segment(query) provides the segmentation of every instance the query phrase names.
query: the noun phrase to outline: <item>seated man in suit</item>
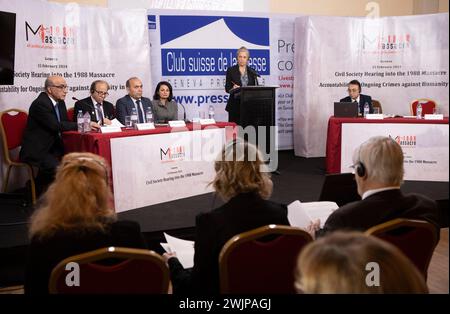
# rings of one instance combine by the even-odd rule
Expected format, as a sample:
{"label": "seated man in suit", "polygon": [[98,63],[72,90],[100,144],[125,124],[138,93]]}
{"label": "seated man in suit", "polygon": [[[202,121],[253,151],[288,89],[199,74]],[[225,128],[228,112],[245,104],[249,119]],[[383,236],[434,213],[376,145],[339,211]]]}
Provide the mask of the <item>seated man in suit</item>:
{"label": "seated man in suit", "polygon": [[151,110],[151,99],[142,96],[143,92],[143,85],[140,79],[136,77],[132,77],[126,81],[126,87],[129,94],[117,100],[116,105],[116,117],[121,123],[125,125],[125,116],[131,116],[133,108],[137,109],[138,117],[138,123],[145,123],[146,121],[145,117],[148,110]]}
{"label": "seated man in suit", "polygon": [[346,97],[340,100],[340,102],[357,102],[358,104],[359,111],[359,115],[363,115],[364,111],[364,107],[366,103],[369,105],[369,113],[374,113],[371,96],[361,94],[361,85],[359,81],[357,80],[353,80],[349,82],[348,86],[348,90],[349,96]]}
{"label": "seated man in suit", "polygon": [[399,144],[390,137],[377,136],[371,138],[355,150],[353,157],[358,194],[362,197],[362,200],[346,204],[335,211],[329,216],[322,229],[319,229],[320,221],[316,221],[308,227],[308,231],[314,236],[320,236],[328,232],[343,229],[364,231],[374,226],[396,218],[402,218],[428,221],[436,227],[436,231],[439,237],[439,227],[438,210],[436,202],[422,195],[416,194],[404,195],[400,189],[403,179],[404,172],[403,163],[403,153]]}
{"label": "seated man in suit", "polygon": [[[64,100],[68,91],[68,87],[65,79],[61,76],[51,76],[46,79],[44,86],[44,90],[32,103],[29,109],[27,124],[23,135],[20,156],[20,160],[28,163],[39,168],[38,174],[36,178],[36,185],[37,195],[41,194],[54,179],[55,172],[60,160],[64,153],[64,148],[61,136],[63,131],[77,130],[77,123],[68,120],[66,106]],[[90,126],[94,129],[98,129],[99,125],[92,121]]]}
{"label": "seated man in suit", "polygon": [[90,89],[90,96],[86,98],[80,100],[75,103],[74,108],[74,113],[73,118],[76,123],[78,111],[82,111],[82,113],[88,112],[91,116],[91,121],[99,122],[100,125],[111,125],[111,120],[115,118],[114,113],[114,107],[112,103],[105,101],[106,96],[108,96],[109,85],[106,81],[100,80],[96,80],[91,84]]}

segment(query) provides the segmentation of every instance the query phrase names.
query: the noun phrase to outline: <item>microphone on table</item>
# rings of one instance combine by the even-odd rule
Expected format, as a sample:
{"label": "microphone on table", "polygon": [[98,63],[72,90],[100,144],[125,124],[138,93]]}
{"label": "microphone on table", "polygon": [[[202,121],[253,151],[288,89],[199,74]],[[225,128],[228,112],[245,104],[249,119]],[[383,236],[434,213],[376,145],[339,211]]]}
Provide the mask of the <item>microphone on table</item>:
{"label": "microphone on table", "polygon": [[185,122],[189,122],[186,120],[186,111],[185,106],[181,103],[178,104],[181,105],[184,111],[183,114],[183,119]]}

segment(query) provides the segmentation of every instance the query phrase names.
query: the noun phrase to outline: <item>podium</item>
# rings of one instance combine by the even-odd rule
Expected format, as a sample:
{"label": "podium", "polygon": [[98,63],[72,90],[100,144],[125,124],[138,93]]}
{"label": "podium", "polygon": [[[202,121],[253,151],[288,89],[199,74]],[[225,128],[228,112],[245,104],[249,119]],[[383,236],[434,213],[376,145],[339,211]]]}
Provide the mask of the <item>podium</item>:
{"label": "podium", "polygon": [[[263,153],[273,152],[276,148],[275,143],[276,137],[274,125],[276,125],[275,116],[275,93],[277,86],[246,86],[240,88],[240,126],[244,128],[251,126],[255,127],[257,141],[255,142],[251,139],[247,139],[255,144],[256,144]],[[261,145],[262,143],[259,137],[264,135],[260,131],[264,131],[266,140],[264,150]]]}

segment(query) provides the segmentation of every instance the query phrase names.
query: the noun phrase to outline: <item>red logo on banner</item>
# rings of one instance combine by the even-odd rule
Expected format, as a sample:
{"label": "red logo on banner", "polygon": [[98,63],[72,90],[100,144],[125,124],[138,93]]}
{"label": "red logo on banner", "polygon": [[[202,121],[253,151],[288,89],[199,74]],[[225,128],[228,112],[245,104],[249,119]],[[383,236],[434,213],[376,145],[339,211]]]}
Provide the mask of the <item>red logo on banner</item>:
{"label": "red logo on banner", "polygon": [[31,24],[26,21],[25,24],[25,29],[26,41],[28,42],[27,47],[34,48],[66,48],[75,45],[75,36],[76,32],[74,27],[55,25],[46,25],[42,24],[33,27]]}
{"label": "red logo on banner", "polygon": [[395,141],[403,148],[414,148],[416,145],[416,135],[398,135],[394,137]]}

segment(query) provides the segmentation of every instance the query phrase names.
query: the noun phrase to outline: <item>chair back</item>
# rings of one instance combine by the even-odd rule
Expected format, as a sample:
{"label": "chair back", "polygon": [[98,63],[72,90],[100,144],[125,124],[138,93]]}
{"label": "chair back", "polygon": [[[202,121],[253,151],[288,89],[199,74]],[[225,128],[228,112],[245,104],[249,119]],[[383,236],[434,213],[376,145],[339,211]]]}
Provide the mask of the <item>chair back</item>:
{"label": "chair back", "polygon": [[67,109],[67,117],[69,121],[74,121],[74,107],[71,107]]}
{"label": "chair back", "polygon": [[10,109],[0,113],[0,130],[2,138],[4,159],[7,164],[13,163],[13,159],[15,159],[10,156],[9,151],[21,146],[23,134],[26,127],[28,115],[26,112],[19,109]]}
{"label": "chair back", "polygon": [[295,280],[294,273],[296,266],[297,256],[305,245],[312,241],[310,234],[303,230],[295,227],[276,225],[268,225],[235,236],[226,243],[222,249],[219,256],[219,266],[221,293],[241,293],[258,294],[277,293],[282,294],[295,293],[294,282]]}
{"label": "chair back", "polygon": [[[150,250],[115,247],[99,249],[67,258],[58,264],[52,271],[49,284],[49,291],[53,294],[57,293],[66,294],[164,294],[168,292],[169,284],[169,271],[162,257],[156,253]],[[66,284],[67,276],[71,278],[77,273],[69,273],[74,270],[74,265],[79,265],[79,285],[74,285],[70,286]],[[68,271],[65,266],[73,262],[77,264],[68,265]]]}
{"label": "chair back", "polygon": [[366,234],[378,237],[398,247],[413,263],[424,276],[425,280],[427,277],[427,272],[430,261],[438,241],[436,227],[429,222],[418,220],[414,220],[398,218],[378,225],[371,228],[366,231]]}
{"label": "chair back", "polygon": [[373,108],[379,108],[379,113],[382,114],[382,108],[381,103],[377,100],[372,99],[372,104]]}
{"label": "chair back", "polygon": [[410,106],[410,109],[411,115],[415,116],[416,114],[417,105],[420,103],[422,107],[422,116],[426,114],[433,114],[434,112],[434,108],[437,108],[437,105],[435,101],[430,99],[422,98],[421,99],[417,99],[412,102]]}

